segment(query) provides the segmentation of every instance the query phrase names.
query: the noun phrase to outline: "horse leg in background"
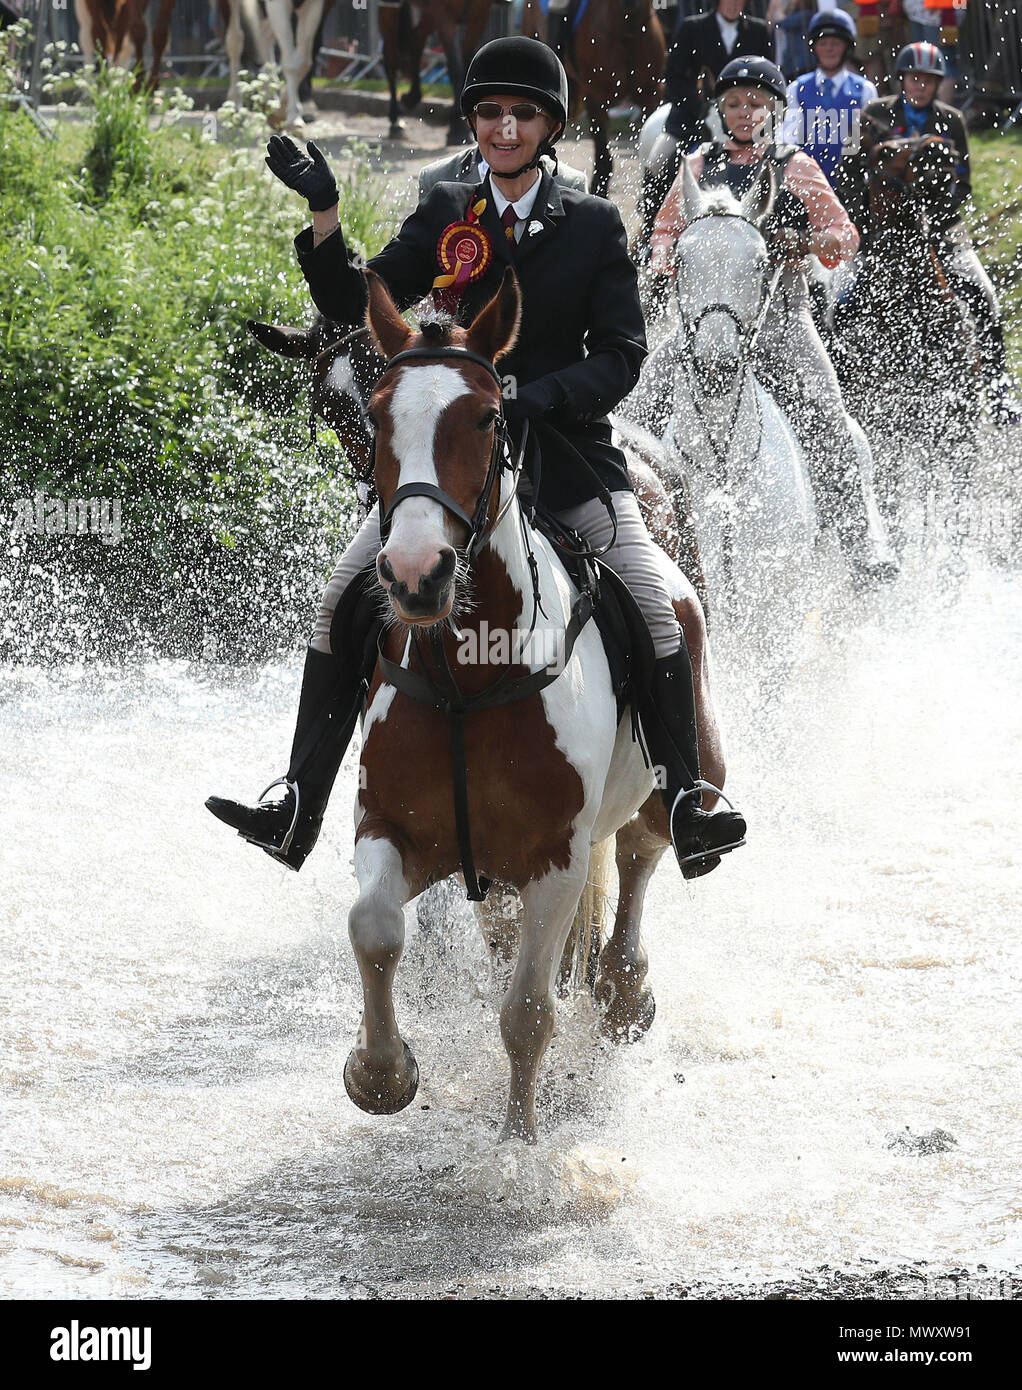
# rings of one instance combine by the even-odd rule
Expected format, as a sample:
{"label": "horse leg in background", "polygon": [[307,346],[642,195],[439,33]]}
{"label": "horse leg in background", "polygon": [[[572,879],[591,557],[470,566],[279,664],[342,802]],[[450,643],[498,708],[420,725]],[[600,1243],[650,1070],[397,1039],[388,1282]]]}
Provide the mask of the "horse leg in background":
{"label": "horse leg in background", "polygon": [[373,1114],[391,1114],[405,1108],[416,1095],[419,1071],[413,1053],[401,1037],[394,1011],[392,985],[404,944],[404,906],[419,889],[407,885],[400,853],[391,839],[362,835],[356,843],[354,862],[360,893],[349,914],[349,932],[363,986],[364,1009],[356,1043],[344,1066],[344,1083],[349,1096],[358,1107]]}
{"label": "horse leg in background", "polygon": [[161,64],[169,33],[170,19],[176,0],[161,0],[160,6],[152,31],[152,61],[148,83],[149,90],[154,90],[159,82]]}
{"label": "horse leg in background", "polygon": [[654,793],[629,823],[617,832],[616,859],[619,882],[619,898],[612,934],[601,949],[599,973],[594,990],[596,1000],[602,1007],[601,1032],[613,1042],[634,1042],[650,1028],[655,1012],[653,992],[645,985],[649,959],[641,939],[641,922],[644,900],[652,875],[669,844],[666,813],[659,795]]}
{"label": "horse leg in background", "polygon": [[280,50],[286,93],[285,125],[292,126],[305,124],[298,98],[299,85],[309,67],[311,56],[311,45],[322,14],[323,0],[307,0],[298,11],[295,28],[292,33],[292,0],[264,0],[275,39]]}
{"label": "horse leg in background", "polygon": [[411,23],[415,16],[410,16],[408,32],[404,51],[407,57],[406,71],[410,79],[409,89],[400,97],[402,111],[412,113],[422,102],[421,74],[422,57],[428,36],[423,18],[417,23]]}
{"label": "horse leg in background", "polygon": [[405,128],[399,117],[399,102],[397,93],[400,59],[400,45],[402,30],[402,7],[393,0],[381,0],[378,10],[378,23],[382,45],[383,60],[389,91],[388,119],[389,123],[388,139],[398,140],[404,138]]}
{"label": "horse leg in background", "polygon": [[461,95],[464,84],[465,73],[469,64],[481,45],[489,20],[489,6],[474,8],[470,6],[468,14],[463,23],[460,46],[460,64],[457,83],[451,82],[454,99],[450,126],[446,144],[455,145],[473,143],[470,129],[461,114]]}
{"label": "horse leg in background", "polygon": [[95,61],[96,36],[91,12],[85,0],[75,0],[75,12],[78,24],[79,36],[79,43],[83,60],[83,69],[87,74],[94,69]]}
{"label": "horse leg in background", "polygon": [[[229,65],[229,86],[227,96],[227,102],[237,107],[241,106],[239,82],[244,45],[244,32],[242,20],[242,0],[221,0],[221,12],[226,18],[226,26],[224,43]],[[163,18],[162,8],[158,24]],[[169,27],[169,12],[166,21]]]}
{"label": "horse leg in background", "polygon": [[303,105],[313,103],[312,77],[323,42],[325,22],[329,5],[325,4],[312,42],[310,55],[311,59],[309,67],[299,84],[298,95],[299,102]]}
{"label": "horse leg in background", "polygon": [[591,191],[596,196],[608,198],[610,181],[613,170],[613,162],[609,141],[609,99],[604,101],[594,95],[590,87],[585,98],[590,115],[590,131],[595,150],[594,167]]}
{"label": "horse leg in background", "polygon": [[[575,850],[567,870],[553,870],[522,888],[523,917],[518,962],[501,1010],[501,1030],[511,1067],[508,1106],[501,1141],[517,1138],[533,1144],[537,1136],[535,1100],[539,1067],[553,1034],[555,1009],[554,983],[571,923],[587,878],[589,835],[576,831]],[[576,848],[581,841],[586,846],[583,854]]]}
{"label": "horse leg in background", "polygon": [[147,34],[146,5],[145,0],[130,0],[128,23],[128,30],[134,55],[131,64],[137,74],[133,90],[138,92],[145,81],[145,68],[144,63]]}

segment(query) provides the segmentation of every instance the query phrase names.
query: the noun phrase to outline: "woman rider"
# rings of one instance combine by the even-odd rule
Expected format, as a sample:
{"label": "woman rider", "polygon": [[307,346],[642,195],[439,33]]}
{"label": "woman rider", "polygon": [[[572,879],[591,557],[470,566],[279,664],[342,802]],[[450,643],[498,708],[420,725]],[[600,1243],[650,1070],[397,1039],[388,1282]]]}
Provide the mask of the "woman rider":
{"label": "woman rider", "polygon": [[[610,542],[614,528],[598,494],[600,483],[612,493],[618,534],[602,559],[626,581],[648,622],[656,655],[652,689],[643,696],[643,730],[670,820],[672,840],[686,878],[716,868],[720,855],[744,843],[745,821],[738,812],[702,810],[701,789],[719,794],[699,777],[692,671],[686,643],[629,481],[624,457],[613,445],[607,415],[634,386],[647,349],[636,278],[619,212],[609,201],[557,185],[539,160],[553,151],[566,120],[567,79],[560,61],[546,45],[526,37],[493,40],[478,51],[466,75],[461,101],[489,170],[480,186],[441,182],[429,191],[389,245],[369,262],[402,311],[440,287],[448,308],[452,267],[439,259],[448,228],[473,216],[493,255],[479,254],[457,304],[458,317],[467,323],[497,292],[507,263],[514,265],[522,292],[522,321],[516,347],[501,361],[501,373],[513,379],[517,393],[503,405],[516,441],[527,418],[543,445],[539,501],[598,550]],[[358,664],[350,652],[332,652],[330,636],[334,611],[358,573],[374,562],[381,545],[379,509],[375,506],[338,563],[325,595],[307,656],[288,781],[300,789],[297,824],[293,788],[282,798],[251,807],[213,797],[206,804],[212,813],[291,868],[299,869],[317,839],[327,799],[362,703]],[[314,144],[305,155],[291,142],[274,137],[267,162],[273,173],[308,199],[314,223],[296,238],[297,255],[318,309],[338,323],[359,322],[366,311],[365,279],[342,240],[335,180]],[[327,705],[331,716],[314,755],[304,748]]]}
{"label": "woman rider", "polygon": [[[775,262],[784,266],[756,343],[757,372],[789,417],[809,464],[821,524],[833,526],[858,580],[867,584],[894,577],[898,569],[872,495],[873,459],[862,428],[846,411],[837,377],[812,318],[805,268],[807,255],[813,253],[829,268],[854,255],[860,242],[857,231],[815,160],[793,146],[773,143],[774,129],[780,122],[787,85],[778,67],[763,57],[737,57],[721,71],[714,94],[727,136],[687,156],[691,173],[702,186],[726,185],[740,198],[750,187],[766,160],[774,165],[780,190],[767,234]],[[675,243],[685,224],[682,170],[665,199],[655,222],[651,259],[653,272],[673,276]],[[669,372],[670,339],[654,355],[644,370],[655,388]]]}

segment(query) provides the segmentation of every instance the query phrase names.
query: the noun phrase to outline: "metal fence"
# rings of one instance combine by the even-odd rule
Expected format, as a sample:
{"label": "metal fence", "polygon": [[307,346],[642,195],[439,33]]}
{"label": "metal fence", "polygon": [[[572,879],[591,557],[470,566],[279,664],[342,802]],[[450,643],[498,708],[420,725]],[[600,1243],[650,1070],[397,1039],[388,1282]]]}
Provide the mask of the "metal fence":
{"label": "metal fence", "polygon": [[[354,81],[365,76],[382,77],[377,0],[356,6],[351,0],[336,0],[324,17],[322,40],[316,74],[336,82]],[[163,62],[182,76],[226,75],[227,61],[223,43],[223,23],[216,0],[177,0],[171,16],[168,46]],[[78,44],[80,34],[72,0],[51,0],[47,38]],[[511,6],[494,5],[486,38],[498,37],[509,32]],[[424,56],[422,76],[434,81],[443,81],[446,75],[442,60],[437,64],[437,49],[431,47]],[[13,13],[35,17],[39,8],[39,0],[1,0]],[[146,0],[146,16],[149,36],[158,12],[159,0]],[[245,66],[254,66],[256,59],[246,38]],[[150,44],[147,36],[146,57],[150,57]]]}

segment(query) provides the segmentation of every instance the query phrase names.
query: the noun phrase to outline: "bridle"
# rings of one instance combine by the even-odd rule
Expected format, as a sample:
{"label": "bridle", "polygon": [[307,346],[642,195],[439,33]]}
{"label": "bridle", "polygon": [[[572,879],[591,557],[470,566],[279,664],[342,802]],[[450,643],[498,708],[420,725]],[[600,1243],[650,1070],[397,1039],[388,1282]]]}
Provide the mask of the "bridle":
{"label": "bridle", "polygon": [[[680,284],[676,284],[679,319],[686,338],[686,350],[683,359],[689,378],[693,408],[712,452],[722,481],[727,478],[731,446],[744,393],[741,385],[736,393],[733,410],[725,432],[726,444],[722,450],[718,447],[699,403],[699,393],[693,380],[691,363],[694,355],[695,338],[704,319],[712,314],[723,314],[732,320],[738,332],[739,344],[737,377],[744,377],[761,330],[772,302],[784,268],[783,264],[775,267],[770,278],[763,286],[761,302],[754,321],[749,325],[729,303],[717,301],[704,305],[692,319],[688,317],[683,306]],[[742,213],[721,210],[702,213],[687,224],[685,231],[698,222],[707,218],[731,217],[737,219],[752,227],[762,236],[760,228]],[[762,419],[760,415],[759,428],[762,433]]]}
{"label": "bridle", "polygon": [[[704,319],[711,314],[718,313],[724,314],[732,320],[737,330],[739,339],[739,362],[743,367],[750,359],[780,279],[783,265],[775,267],[770,279],[763,287],[762,298],[755,320],[751,325],[746,323],[731,305],[722,301],[716,301],[702,306],[694,319],[687,316],[683,305],[680,284],[676,282],[679,318],[691,354],[697,333]],[[686,224],[683,235],[698,222],[708,219],[732,218],[750,226],[762,237],[762,232],[756,223],[742,213],[722,210],[702,213]]]}
{"label": "bridle", "polygon": [[[501,407],[495,420],[491,451],[483,484],[473,512],[469,514],[450,493],[436,485],[423,481],[415,481],[399,486],[380,513],[381,544],[386,544],[395,508],[409,496],[425,496],[439,503],[468,527],[469,537],[465,550],[468,563],[487,545],[500,522],[513,504],[523,465],[528,435],[528,423],[526,419],[517,459],[513,457],[506,418]],[[404,350],[388,360],[377,382],[397,364],[411,360],[455,359],[472,362],[484,368],[501,389],[502,382],[491,361],[470,349],[453,346],[423,346]],[[509,490],[508,498],[491,523],[489,515],[494,490],[505,468],[513,474],[514,485]],[[375,437],[373,438],[373,462],[375,467]]]}

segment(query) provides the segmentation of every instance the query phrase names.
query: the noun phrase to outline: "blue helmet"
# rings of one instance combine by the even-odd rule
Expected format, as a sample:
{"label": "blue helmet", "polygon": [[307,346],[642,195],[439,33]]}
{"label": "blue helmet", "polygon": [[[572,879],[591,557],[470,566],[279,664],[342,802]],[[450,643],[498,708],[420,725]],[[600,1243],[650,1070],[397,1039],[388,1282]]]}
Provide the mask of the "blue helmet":
{"label": "blue helmet", "polygon": [[856,25],[850,14],[840,8],[829,11],[818,11],[811,20],[808,31],[808,38],[811,45],[818,38],[829,36],[842,38],[849,49],[854,47],[857,36]]}

